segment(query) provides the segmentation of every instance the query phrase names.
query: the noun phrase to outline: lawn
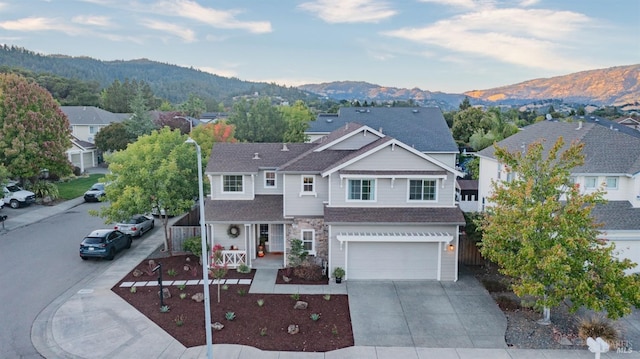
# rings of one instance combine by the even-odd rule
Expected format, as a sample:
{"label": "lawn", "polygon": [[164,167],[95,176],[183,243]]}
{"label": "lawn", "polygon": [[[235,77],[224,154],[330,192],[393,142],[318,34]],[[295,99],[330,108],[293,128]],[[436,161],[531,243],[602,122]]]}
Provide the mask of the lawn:
{"label": "lawn", "polygon": [[68,200],[83,196],[84,192],[85,192],[95,183],[99,182],[100,178],[104,177],[104,174],[92,174],[87,177],[79,177],[75,179],[65,182],[60,182],[55,184],[58,186],[59,191],[60,199]]}

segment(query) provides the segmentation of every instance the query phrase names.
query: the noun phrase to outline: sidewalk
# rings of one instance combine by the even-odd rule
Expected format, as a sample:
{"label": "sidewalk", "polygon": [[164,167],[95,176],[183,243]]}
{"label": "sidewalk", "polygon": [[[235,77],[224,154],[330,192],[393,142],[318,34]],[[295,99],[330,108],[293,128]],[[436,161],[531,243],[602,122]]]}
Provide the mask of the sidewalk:
{"label": "sidewalk", "polygon": [[[206,346],[186,348],[110,290],[121,278],[162,244],[163,231],[157,231],[140,241],[135,250],[126,252],[111,264],[105,272],[85,280],[69,289],[45,308],[38,316],[32,326],[32,341],[36,349],[46,358],[148,358],[189,359],[206,358]],[[361,346],[347,348],[325,353],[282,352],[270,352],[239,345],[221,344],[213,346],[213,357],[229,359],[269,358],[294,359],[314,358],[321,359],[359,358],[392,359],[401,358],[430,359],[518,359],[539,358],[543,359],[594,358],[594,354],[586,350],[555,350],[436,348]],[[50,207],[43,207],[12,219],[11,224],[6,230],[17,228],[65,211],[83,202],[81,198]],[[254,279],[251,291],[284,292],[313,290],[310,288],[281,288],[275,284],[275,274],[261,271]],[[640,354],[634,353],[604,353],[600,358],[640,358]],[[332,293],[335,287],[328,286],[314,289]]]}

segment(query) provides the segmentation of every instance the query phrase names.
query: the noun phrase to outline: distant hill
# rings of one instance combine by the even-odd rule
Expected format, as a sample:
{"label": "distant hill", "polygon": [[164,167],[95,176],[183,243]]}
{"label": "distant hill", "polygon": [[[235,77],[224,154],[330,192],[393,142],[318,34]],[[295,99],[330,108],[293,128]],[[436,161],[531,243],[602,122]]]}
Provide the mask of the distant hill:
{"label": "distant hill", "polygon": [[640,102],[640,64],[623,66],[579,72],[567,75],[548,78],[536,79],[512,85],[485,90],[468,91],[464,94],[474,99],[492,102],[498,102],[506,100],[523,100],[561,99],[567,103],[580,103],[602,105],[612,105],[621,106],[625,104],[631,104]]}
{"label": "distant hill", "polygon": [[115,80],[123,81],[127,79],[147,82],[156,96],[168,100],[173,103],[180,103],[185,101],[191,92],[205,98],[214,98],[220,102],[233,96],[249,94],[256,92],[272,96],[279,96],[292,102],[298,99],[307,99],[310,94],[292,87],[285,87],[272,84],[244,81],[234,78],[228,78],[208,73],[192,68],[187,68],[158,62],[146,59],[142,59],[123,61],[103,61],[87,57],[72,57],[64,55],[43,55],[18,47],[5,45],[0,47],[0,66],[23,68],[35,72],[45,72],[67,78],[98,82],[102,88],[109,86]]}

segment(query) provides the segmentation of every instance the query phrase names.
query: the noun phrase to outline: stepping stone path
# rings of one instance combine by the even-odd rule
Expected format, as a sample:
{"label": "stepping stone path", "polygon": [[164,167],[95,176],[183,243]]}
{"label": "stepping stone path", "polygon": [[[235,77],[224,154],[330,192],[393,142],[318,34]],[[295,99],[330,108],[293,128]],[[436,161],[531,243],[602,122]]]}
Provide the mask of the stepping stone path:
{"label": "stepping stone path", "polygon": [[[203,285],[205,281],[201,280],[178,280],[174,281],[163,281],[163,286],[167,286],[194,285]],[[142,281],[138,282],[122,282],[119,287],[128,288],[132,287],[155,286],[159,285],[157,281]],[[252,281],[251,279],[221,279],[219,284],[235,285],[233,284],[244,285],[251,285]],[[218,284],[218,280],[209,280],[209,284]]]}

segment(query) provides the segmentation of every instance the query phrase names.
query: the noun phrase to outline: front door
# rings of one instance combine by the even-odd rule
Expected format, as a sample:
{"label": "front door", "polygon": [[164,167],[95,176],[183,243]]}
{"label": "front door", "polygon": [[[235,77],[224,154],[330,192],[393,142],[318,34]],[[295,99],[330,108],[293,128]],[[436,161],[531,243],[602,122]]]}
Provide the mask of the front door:
{"label": "front door", "polygon": [[284,247],[284,224],[271,224],[270,227],[269,244],[268,248],[270,252],[280,253],[284,253],[285,248]]}

